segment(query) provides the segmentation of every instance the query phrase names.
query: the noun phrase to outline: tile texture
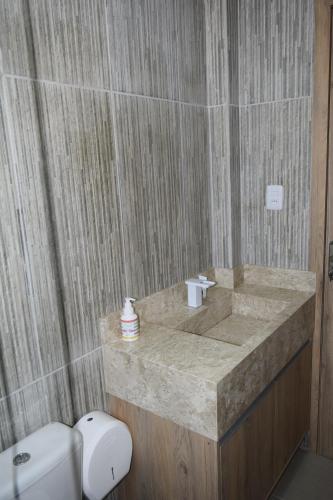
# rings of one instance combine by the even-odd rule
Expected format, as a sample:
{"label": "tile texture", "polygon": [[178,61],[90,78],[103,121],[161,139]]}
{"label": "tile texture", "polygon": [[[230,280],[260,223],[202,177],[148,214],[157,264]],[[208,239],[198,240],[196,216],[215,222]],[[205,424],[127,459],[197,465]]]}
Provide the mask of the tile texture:
{"label": "tile texture", "polygon": [[[4,261],[3,266],[4,291],[3,296],[6,302],[3,335],[5,364],[8,389],[13,390],[33,380],[38,376],[60,366],[63,362],[62,350],[63,346],[62,338],[63,322],[62,310],[58,293],[58,282],[50,220],[50,216],[45,179],[45,166],[40,137],[38,109],[33,85],[21,80],[6,79],[3,88],[3,101],[11,113],[6,113],[5,125],[7,145],[10,156],[7,169],[1,169],[1,173],[5,178],[1,185],[6,191],[0,201],[4,202],[1,220],[5,240],[2,247]],[[29,366],[31,362],[31,375]]]}
{"label": "tile texture", "polygon": [[[35,325],[33,319],[33,305],[29,299],[29,286],[27,282],[27,266],[24,249],[22,247],[22,226],[24,222],[17,207],[18,203],[18,197],[13,182],[14,171],[10,176],[9,157],[6,143],[4,118],[1,105],[0,110],[0,154],[1,158],[0,179],[0,208],[1,212],[0,227],[0,281],[3,292],[1,296],[0,315],[1,326],[0,349],[1,364],[0,377],[0,398],[21,386],[30,382],[41,374],[41,367],[36,339]],[[25,359],[25,363],[20,362]]]}
{"label": "tile texture", "polygon": [[207,85],[207,99],[206,101],[208,105],[216,105],[227,104],[229,92],[228,77],[229,73],[228,64],[229,33],[227,27],[227,0],[204,0],[205,7],[206,49]]}
{"label": "tile texture", "polygon": [[105,20],[105,0],[27,0],[0,0],[0,41],[3,53],[3,60],[4,72],[12,74],[65,83],[71,83],[90,87],[105,88],[110,88],[107,40]]}
{"label": "tile texture", "polygon": [[59,421],[71,425],[83,415],[91,410],[98,409],[102,410],[105,408],[104,387],[104,383],[101,348],[98,349],[61,369],[46,378],[46,385],[48,397],[48,411],[52,420]]}
{"label": "tile texture", "polygon": [[[311,98],[241,108],[241,153],[242,227],[242,242],[243,262],[253,264],[290,268],[307,269],[308,263],[310,170],[311,158]],[[265,190],[267,184],[282,184],[284,188],[284,209],[280,211],[268,211],[265,207]]]}
{"label": "tile texture", "polygon": [[[97,318],[121,305],[123,267],[113,147],[113,138],[110,94],[7,77],[2,82],[1,104],[6,107],[7,112],[1,115],[2,124],[0,140],[2,163],[6,168],[1,169],[1,203],[4,215],[1,219],[1,264],[0,271],[2,294],[1,309],[1,356],[2,360],[0,405],[4,414],[1,422],[2,448],[55,417],[57,407],[62,416],[63,408],[58,401],[66,401],[67,414],[62,418],[71,423],[85,412],[95,408],[103,408],[103,383],[100,351],[90,357],[78,358],[101,345]],[[31,408],[25,404],[26,393],[32,402]],[[64,379],[57,385],[60,374]]]}
{"label": "tile texture", "polygon": [[99,346],[98,320],[104,311],[117,309],[120,305],[123,294],[123,265],[115,166],[110,98],[107,93],[66,87],[61,87],[51,84],[40,84],[38,88],[41,112],[41,125],[46,156],[49,189],[59,260],[58,264],[63,295],[69,353],[70,359],[76,358]]}
{"label": "tile texture", "polygon": [[25,387],[21,390],[12,394],[8,397],[0,400],[0,419],[1,423],[0,442],[0,448],[5,449],[17,441],[46,424],[50,421],[45,393],[44,380],[39,380],[34,383]]}
{"label": "tile texture", "polygon": [[130,0],[108,0],[108,11],[111,61],[112,73],[112,86],[114,90],[149,96],[199,103],[206,103],[205,41],[205,19],[204,2],[200,0],[143,0],[137,3]]}
{"label": "tile texture", "polygon": [[101,347],[93,352],[70,364],[48,376],[33,383],[13,393],[8,397],[0,400],[0,419],[1,423],[0,442],[0,449],[4,449],[51,421],[60,421],[72,426],[81,416],[94,409],[105,409],[104,383]]}
{"label": "tile texture", "polygon": [[[239,48],[238,52],[240,121],[240,139],[242,256],[243,262],[264,265],[301,269],[308,269],[308,256],[311,150],[311,110],[314,4],[313,0],[281,0],[274,2],[239,0]],[[280,213],[264,209],[266,184],[283,184],[285,192],[284,208]]]}
{"label": "tile texture", "polygon": [[240,52],[239,47],[239,0],[226,0],[227,12],[227,18],[228,62],[228,70],[226,74],[227,75],[229,87],[228,86],[229,103],[235,105],[239,104],[239,52]]}
{"label": "tile texture", "polygon": [[213,266],[230,268],[238,266],[241,262],[241,217],[240,194],[240,162],[239,139],[239,108],[234,106],[220,106],[209,109],[210,156],[211,170],[211,194],[212,256]]}
{"label": "tile texture", "polygon": [[223,267],[232,267],[232,254],[233,248],[232,241],[229,237],[232,231],[231,196],[230,161],[229,126],[229,106],[220,106],[209,110],[210,153],[211,169],[211,202],[212,224],[212,258],[214,266]]}
{"label": "tile texture", "polygon": [[207,111],[201,108],[160,101],[116,95],[115,103],[118,132],[119,171],[121,200],[124,234],[125,263],[128,293],[141,297],[185,278],[194,273],[209,267],[211,260],[209,221],[210,216],[208,199],[209,175],[207,160]]}
{"label": "tile texture", "polygon": [[311,95],[312,81],[312,58],[313,36],[313,0],[278,0],[274,1],[258,0],[239,0],[239,51],[240,103],[244,104],[270,101]]}

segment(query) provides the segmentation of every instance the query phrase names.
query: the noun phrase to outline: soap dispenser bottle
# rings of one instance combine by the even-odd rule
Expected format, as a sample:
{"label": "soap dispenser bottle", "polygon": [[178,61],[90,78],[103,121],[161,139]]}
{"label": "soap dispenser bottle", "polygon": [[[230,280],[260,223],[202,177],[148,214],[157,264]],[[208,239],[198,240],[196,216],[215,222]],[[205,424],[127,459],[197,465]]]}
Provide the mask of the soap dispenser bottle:
{"label": "soap dispenser bottle", "polygon": [[122,336],[123,340],[128,341],[133,341],[139,338],[139,322],[138,315],[135,313],[133,304],[136,300],[130,297],[126,297],[120,323],[121,323],[121,328]]}

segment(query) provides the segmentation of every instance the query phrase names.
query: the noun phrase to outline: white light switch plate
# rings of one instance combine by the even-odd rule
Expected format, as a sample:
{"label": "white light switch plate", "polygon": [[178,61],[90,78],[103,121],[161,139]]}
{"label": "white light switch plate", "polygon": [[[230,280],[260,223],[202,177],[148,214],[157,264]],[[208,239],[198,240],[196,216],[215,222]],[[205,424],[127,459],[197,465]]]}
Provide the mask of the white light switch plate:
{"label": "white light switch plate", "polygon": [[269,185],[267,186],[266,195],[266,208],[270,210],[282,210],[283,206],[283,186],[281,185]]}

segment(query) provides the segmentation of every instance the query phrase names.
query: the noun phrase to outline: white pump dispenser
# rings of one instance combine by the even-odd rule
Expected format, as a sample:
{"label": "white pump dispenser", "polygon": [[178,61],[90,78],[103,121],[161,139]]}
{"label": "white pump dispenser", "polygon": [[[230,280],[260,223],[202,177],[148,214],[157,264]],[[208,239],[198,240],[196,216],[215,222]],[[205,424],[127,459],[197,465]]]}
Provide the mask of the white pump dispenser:
{"label": "white pump dispenser", "polygon": [[136,340],[139,336],[139,324],[138,315],[135,313],[133,304],[136,300],[130,297],[126,297],[122,314],[121,319],[121,328],[122,336],[123,340],[128,341],[132,341]]}

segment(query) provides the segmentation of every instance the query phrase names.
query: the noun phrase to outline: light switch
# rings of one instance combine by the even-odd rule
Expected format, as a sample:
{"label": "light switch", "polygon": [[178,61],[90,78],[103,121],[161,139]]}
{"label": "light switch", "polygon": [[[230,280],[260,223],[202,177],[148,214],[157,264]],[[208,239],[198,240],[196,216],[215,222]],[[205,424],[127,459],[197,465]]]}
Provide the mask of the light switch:
{"label": "light switch", "polygon": [[269,210],[282,210],[283,206],[283,186],[281,185],[269,185],[267,186],[266,195],[266,208]]}

